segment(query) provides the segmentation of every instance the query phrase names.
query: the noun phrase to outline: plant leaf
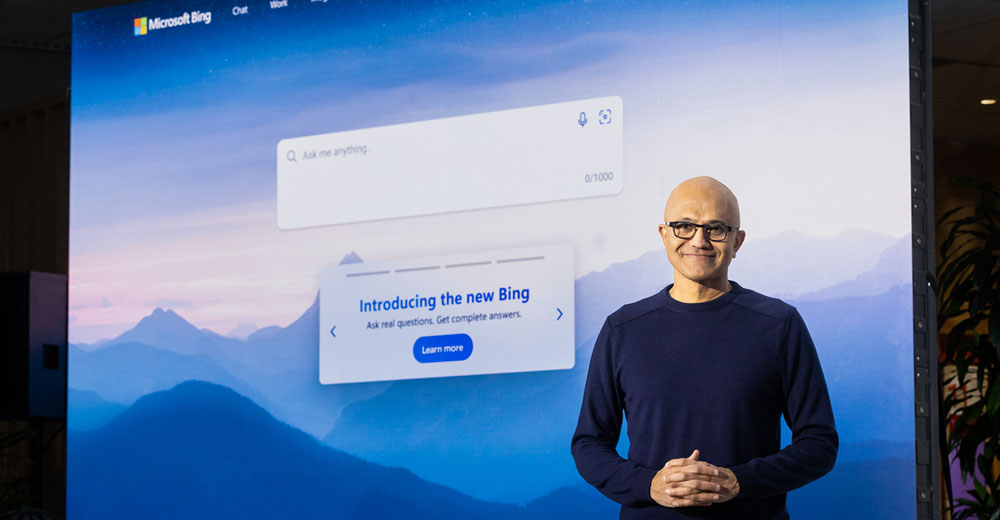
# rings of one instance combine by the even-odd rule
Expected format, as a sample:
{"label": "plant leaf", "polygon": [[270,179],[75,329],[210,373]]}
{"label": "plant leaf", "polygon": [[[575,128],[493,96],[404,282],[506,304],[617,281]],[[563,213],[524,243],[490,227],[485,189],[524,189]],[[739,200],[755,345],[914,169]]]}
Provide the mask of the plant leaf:
{"label": "plant leaf", "polygon": [[998,356],[1000,358],[1000,308],[994,307],[988,319],[989,340]]}

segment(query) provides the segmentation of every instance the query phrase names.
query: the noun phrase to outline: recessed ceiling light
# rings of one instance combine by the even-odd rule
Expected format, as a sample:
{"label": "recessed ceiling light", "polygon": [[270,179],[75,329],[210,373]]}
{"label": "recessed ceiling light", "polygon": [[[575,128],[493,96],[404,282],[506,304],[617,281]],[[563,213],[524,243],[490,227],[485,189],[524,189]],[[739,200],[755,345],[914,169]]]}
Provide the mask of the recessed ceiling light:
{"label": "recessed ceiling light", "polygon": [[992,105],[997,103],[997,99],[981,99],[980,102],[983,105]]}

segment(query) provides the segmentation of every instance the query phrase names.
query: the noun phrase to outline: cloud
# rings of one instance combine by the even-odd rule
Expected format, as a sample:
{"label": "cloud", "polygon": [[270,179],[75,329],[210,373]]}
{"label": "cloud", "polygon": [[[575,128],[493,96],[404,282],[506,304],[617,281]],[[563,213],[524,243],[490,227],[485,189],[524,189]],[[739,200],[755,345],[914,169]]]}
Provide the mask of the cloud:
{"label": "cloud", "polygon": [[160,298],[159,300],[151,301],[144,301],[142,306],[151,307],[158,307],[168,309],[193,308],[194,304],[192,301],[183,300],[167,298]]}
{"label": "cloud", "polygon": [[99,302],[97,302],[93,299],[89,299],[89,302],[81,303],[75,303],[69,306],[69,310],[75,310],[94,309],[101,308],[105,309],[114,306],[106,296]]}

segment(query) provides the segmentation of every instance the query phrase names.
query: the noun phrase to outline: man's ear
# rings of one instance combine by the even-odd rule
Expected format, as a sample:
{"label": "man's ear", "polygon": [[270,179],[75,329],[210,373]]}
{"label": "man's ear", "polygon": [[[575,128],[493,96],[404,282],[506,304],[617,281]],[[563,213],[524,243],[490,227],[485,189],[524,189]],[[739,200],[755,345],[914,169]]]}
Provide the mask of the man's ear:
{"label": "man's ear", "polygon": [[734,247],[734,258],[736,253],[740,249],[745,240],[746,236],[746,232],[743,230],[738,230],[736,234],[736,239]]}
{"label": "man's ear", "polygon": [[665,247],[667,243],[667,234],[673,231],[665,224],[661,223],[658,227],[658,230]]}

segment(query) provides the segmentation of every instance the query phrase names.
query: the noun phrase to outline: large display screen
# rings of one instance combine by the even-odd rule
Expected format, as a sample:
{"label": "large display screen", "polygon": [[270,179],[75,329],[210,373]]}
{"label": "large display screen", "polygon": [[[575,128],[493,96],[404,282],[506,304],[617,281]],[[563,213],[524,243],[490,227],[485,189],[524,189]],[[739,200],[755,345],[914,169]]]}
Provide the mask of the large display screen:
{"label": "large display screen", "polygon": [[681,180],[708,174],[727,184],[739,198],[747,239],[729,271],[732,281],[797,306],[811,332],[825,372],[841,442],[835,470],[787,497],[792,517],[873,519],[914,517],[914,474],[907,13],[905,1],[490,1],[162,0],[76,14],[73,28],[67,513],[70,518],[610,518],[619,506],[581,480],[570,453],[591,351],[606,315],[671,283],[672,271],[657,231],[668,194]]}

